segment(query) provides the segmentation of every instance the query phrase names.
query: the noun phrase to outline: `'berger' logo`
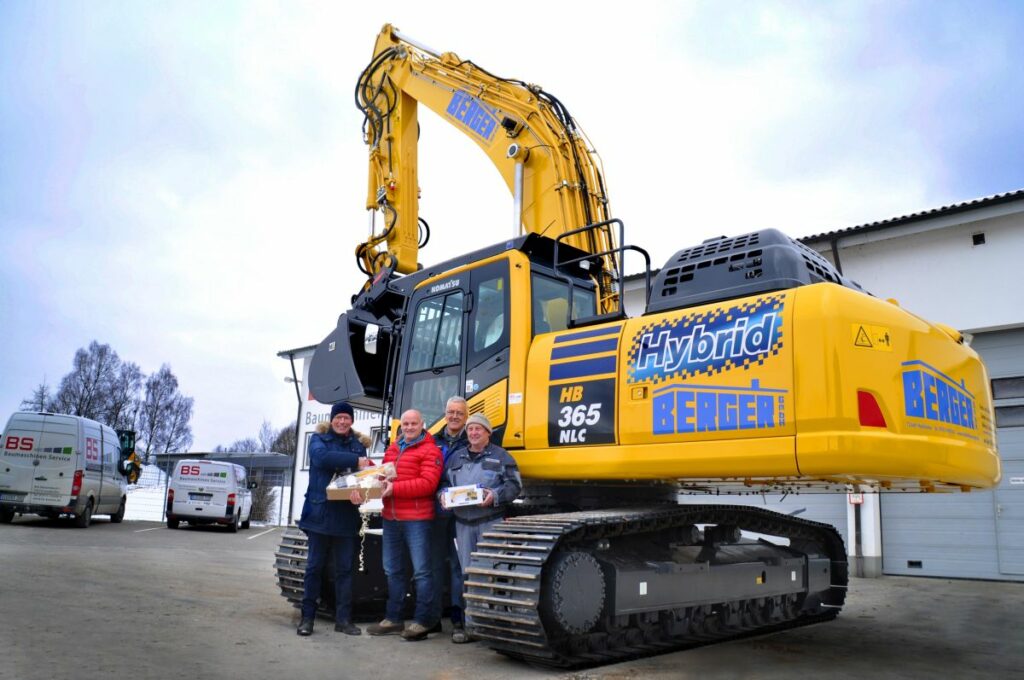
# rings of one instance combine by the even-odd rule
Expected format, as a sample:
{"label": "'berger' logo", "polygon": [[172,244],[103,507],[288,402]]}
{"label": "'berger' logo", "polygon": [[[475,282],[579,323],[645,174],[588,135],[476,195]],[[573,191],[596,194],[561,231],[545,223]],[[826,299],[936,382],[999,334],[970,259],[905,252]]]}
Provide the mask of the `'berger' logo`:
{"label": "'berger' logo", "polygon": [[492,140],[498,124],[497,118],[489,107],[465,92],[456,90],[445,112],[488,142]]}
{"label": "'berger' logo", "polygon": [[781,296],[772,296],[759,299],[753,303],[725,309],[719,309],[669,322],[665,321],[643,329],[634,339],[629,355],[630,361],[629,382],[662,381],[678,376],[685,377],[703,373],[710,375],[730,367],[745,367],[753,363],[763,363],[767,357],[778,353],[781,347],[783,300]]}
{"label": "'berger' logo", "polygon": [[968,429],[975,430],[975,400],[962,381],[958,383],[933,367],[920,361],[904,362],[903,380],[905,413],[908,417],[919,418],[954,425]]}

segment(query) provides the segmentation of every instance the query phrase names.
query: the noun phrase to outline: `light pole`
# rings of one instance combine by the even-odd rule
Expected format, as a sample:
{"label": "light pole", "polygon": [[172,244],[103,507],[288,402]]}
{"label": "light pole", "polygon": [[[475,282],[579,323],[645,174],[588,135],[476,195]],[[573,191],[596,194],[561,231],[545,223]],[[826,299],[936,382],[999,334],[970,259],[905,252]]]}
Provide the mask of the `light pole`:
{"label": "light pole", "polygon": [[[300,439],[302,407],[302,398],[299,386],[302,382],[295,373],[294,357],[291,357],[292,376],[285,376],[284,382],[294,384],[297,401],[297,412],[295,430],[295,448],[293,456],[292,472],[291,477],[291,491],[289,507],[289,525],[292,520],[292,508],[294,503],[295,467],[298,461],[300,443]],[[283,492],[281,502],[283,507]],[[279,518],[282,512],[279,510]]]}

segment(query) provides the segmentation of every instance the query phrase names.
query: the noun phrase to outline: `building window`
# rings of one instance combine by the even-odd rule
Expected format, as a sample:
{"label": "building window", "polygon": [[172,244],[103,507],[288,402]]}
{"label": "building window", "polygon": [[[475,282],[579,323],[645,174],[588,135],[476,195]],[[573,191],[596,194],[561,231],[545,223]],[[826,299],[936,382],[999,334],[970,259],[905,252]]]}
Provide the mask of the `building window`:
{"label": "building window", "polygon": [[991,381],[993,397],[995,399],[1007,399],[1024,398],[1024,377],[1012,377],[992,379]]}
{"label": "building window", "polygon": [[995,408],[995,418],[997,428],[1018,427],[1024,427],[1024,406],[1003,406]]}

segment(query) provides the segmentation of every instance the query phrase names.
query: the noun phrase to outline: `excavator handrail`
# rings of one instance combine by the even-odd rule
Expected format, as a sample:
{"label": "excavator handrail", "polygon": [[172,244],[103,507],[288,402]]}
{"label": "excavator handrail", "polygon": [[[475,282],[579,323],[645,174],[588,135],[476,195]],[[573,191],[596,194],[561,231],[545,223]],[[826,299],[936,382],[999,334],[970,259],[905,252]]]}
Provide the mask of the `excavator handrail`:
{"label": "excavator handrail", "polygon": [[[553,268],[558,276],[567,282],[569,290],[569,297],[567,309],[567,327],[578,327],[626,318],[625,309],[622,299],[624,280],[623,270],[626,250],[640,253],[645,258],[645,307],[649,300],[651,289],[651,261],[649,253],[642,247],[624,244],[624,224],[621,219],[613,218],[560,234],[554,240]],[[620,267],[616,270],[615,291],[613,295],[619,302],[617,309],[606,313],[574,320],[572,314],[575,289],[572,277],[562,271],[564,267],[584,261],[590,262],[617,252]],[[591,253],[562,261],[559,256],[559,244],[568,237],[590,230],[603,229],[614,224],[618,225],[618,246],[607,251]],[[594,276],[598,279],[599,289],[601,271]]]}

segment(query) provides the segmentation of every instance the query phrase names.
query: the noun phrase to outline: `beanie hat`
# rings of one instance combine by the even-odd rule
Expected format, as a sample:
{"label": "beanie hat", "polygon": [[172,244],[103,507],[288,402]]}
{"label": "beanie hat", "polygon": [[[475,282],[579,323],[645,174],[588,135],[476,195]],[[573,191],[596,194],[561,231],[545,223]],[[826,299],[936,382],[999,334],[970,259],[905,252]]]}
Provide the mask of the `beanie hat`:
{"label": "beanie hat", "polygon": [[471,424],[476,424],[485,428],[490,433],[494,432],[492,426],[488,418],[481,413],[476,413],[468,417],[467,426]]}
{"label": "beanie hat", "polygon": [[354,411],[351,405],[346,402],[338,402],[333,405],[331,409],[331,419],[332,421],[336,415],[343,413],[349,415],[349,417],[354,418]]}

